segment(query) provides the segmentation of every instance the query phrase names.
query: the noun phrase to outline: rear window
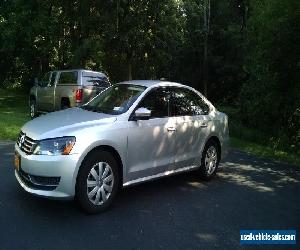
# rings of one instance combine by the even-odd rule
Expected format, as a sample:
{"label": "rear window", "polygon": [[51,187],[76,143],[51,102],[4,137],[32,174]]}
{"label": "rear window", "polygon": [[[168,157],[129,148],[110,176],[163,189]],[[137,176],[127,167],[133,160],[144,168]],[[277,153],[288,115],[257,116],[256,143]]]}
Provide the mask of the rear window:
{"label": "rear window", "polygon": [[77,84],[78,74],[78,72],[76,71],[72,71],[70,72],[61,72],[60,75],[59,79],[58,84]]}
{"label": "rear window", "polygon": [[106,88],[110,86],[110,84],[108,78],[103,74],[99,74],[83,72],[82,75],[82,84],[85,86],[95,86],[102,87]]}

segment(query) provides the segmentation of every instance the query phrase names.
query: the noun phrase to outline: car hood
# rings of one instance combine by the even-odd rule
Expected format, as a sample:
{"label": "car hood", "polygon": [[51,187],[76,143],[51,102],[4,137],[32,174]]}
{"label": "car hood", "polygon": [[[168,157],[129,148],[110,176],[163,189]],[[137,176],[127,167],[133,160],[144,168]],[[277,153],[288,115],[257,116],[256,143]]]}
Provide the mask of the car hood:
{"label": "car hood", "polygon": [[96,126],[109,123],[113,123],[117,120],[116,116],[107,114],[89,111],[79,108],[72,108],[65,110],[59,111],[46,114],[32,120],[26,123],[21,129],[26,135],[33,139],[37,140],[56,137],[64,136],[69,135],[74,131],[80,130],[90,126]]}

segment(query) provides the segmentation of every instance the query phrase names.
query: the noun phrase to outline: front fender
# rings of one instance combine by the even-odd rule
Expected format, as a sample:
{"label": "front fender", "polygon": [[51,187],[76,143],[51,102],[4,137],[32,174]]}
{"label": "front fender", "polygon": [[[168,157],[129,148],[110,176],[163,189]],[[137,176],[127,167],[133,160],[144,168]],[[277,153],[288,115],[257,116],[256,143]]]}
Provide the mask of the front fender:
{"label": "front fender", "polygon": [[95,141],[87,146],[80,154],[80,156],[77,163],[76,168],[74,172],[74,175],[72,179],[74,187],[75,187],[76,183],[77,176],[80,168],[83,162],[86,157],[93,149],[103,146],[108,146],[114,149],[119,155],[122,163],[123,169],[123,182],[127,180],[126,167],[126,159],[127,145],[127,141],[126,143],[126,147],[123,148],[123,149],[118,145],[112,141],[103,139],[105,140]]}

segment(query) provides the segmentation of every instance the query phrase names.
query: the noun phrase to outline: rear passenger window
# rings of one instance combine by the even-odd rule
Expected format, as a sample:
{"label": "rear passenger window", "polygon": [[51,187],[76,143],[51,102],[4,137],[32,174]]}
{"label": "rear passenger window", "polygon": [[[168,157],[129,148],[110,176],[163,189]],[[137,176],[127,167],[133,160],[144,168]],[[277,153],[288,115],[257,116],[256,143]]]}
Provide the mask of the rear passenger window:
{"label": "rear passenger window", "polygon": [[171,116],[188,116],[203,115],[207,115],[209,112],[209,106],[203,101],[201,97],[197,95],[194,91],[188,89],[182,88],[175,88],[173,94],[172,93],[171,106],[171,111],[170,109]]}
{"label": "rear passenger window", "polygon": [[78,74],[78,72],[76,71],[72,71],[70,72],[61,72],[60,75],[59,79],[58,84],[77,84]]}

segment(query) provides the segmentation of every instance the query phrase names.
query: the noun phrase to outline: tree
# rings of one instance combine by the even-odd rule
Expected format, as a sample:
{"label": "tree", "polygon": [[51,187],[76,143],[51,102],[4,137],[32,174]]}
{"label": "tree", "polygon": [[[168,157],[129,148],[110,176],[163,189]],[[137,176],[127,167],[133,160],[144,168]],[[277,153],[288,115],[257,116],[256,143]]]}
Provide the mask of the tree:
{"label": "tree", "polygon": [[298,42],[299,33],[298,24],[300,19],[299,14],[300,4],[297,0],[286,1],[274,0],[252,0],[250,3],[250,16],[247,26],[247,43],[248,53],[246,59],[245,69],[249,75],[249,79],[244,83],[241,94],[241,115],[244,122],[250,126],[258,128],[266,132],[274,135],[278,140],[300,148],[300,131],[299,122],[295,122],[299,117],[300,103],[299,64],[299,59],[298,55],[300,54]]}
{"label": "tree", "polygon": [[210,0],[204,0],[203,3],[204,15],[203,13],[204,27],[204,40],[203,59],[203,87],[204,95],[207,96],[208,75],[207,65],[208,63],[208,45],[210,29],[210,9],[211,5],[210,4]]}
{"label": "tree", "polygon": [[[128,0],[120,1],[111,1],[110,9],[110,13],[115,13],[115,6],[117,6],[118,13],[115,18],[116,22],[107,21],[108,27],[105,34],[105,55],[106,53],[105,63],[117,79],[148,78],[156,78],[162,76],[163,72],[167,72],[166,68],[170,69],[172,62],[175,49],[181,41],[181,34],[182,34],[177,2],[172,0],[162,1],[164,0],[154,1],[132,1]],[[111,15],[107,18],[111,19]]]}

